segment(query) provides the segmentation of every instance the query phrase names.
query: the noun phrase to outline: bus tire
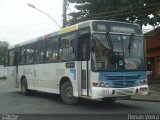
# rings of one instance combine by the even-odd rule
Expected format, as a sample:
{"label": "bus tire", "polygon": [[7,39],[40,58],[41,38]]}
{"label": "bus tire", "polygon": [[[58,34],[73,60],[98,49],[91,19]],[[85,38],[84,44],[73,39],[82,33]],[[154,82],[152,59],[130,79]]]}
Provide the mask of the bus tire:
{"label": "bus tire", "polygon": [[76,104],[78,102],[78,98],[73,96],[73,88],[70,82],[68,81],[67,81],[61,86],[60,93],[61,97],[64,103],[69,104]]}
{"label": "bus tire", "polygon": [[29,94],[28,85],[27,87],[27,82],[26,78],[22,78],[21,87],[21,91],[23,95],[28,95]]}

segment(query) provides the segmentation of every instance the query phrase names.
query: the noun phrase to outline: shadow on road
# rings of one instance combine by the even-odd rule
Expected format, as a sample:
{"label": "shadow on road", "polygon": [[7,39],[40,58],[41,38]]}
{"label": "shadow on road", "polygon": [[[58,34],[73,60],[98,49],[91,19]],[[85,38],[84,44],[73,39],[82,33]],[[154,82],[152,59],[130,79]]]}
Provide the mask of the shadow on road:
{"label": "shadow on road", "polygon": [[[37,99],[43,100],[41,99],[46,100],[52,103],[68,107],[68,106],[72,108],[72,107],[76,108],[75,107],[79,109],[79,108],[83,108],[87,110],[87,109],[92,110],[97,110],[95,111],[100,110],[100,111],[107,110],[115,110],[113,109],[120,110],[135,109],[139,109],[139,107],[131,104],[128,104],[130,103],[125,101],[127,100],[118,100],[112,103],[105,102],[96,100],[92,100],[80,99],[78,103],[76,105],[72,105],[68,105],[64,103],[63,102],[61,99],[60,95],[55,94],[51,94],[40,92],[36,92],[34,91],[33,93],[28,96],[23,96],[21,92],[13,92],[10,94],[15,94],[20,95],[24,97],[26,97],[31,99],[35,98],[33,99],[39,100]],[[130,102],[132,102],[131,100]]]}
{"label": "shadow on road", "polygon": [[68,105],[64,103],[61,99],[60,95],[43,93],[41,92],[33,92],[28,96],[24,96],[20,91],[20,89],[14,88],[11,87],[6,84],[6,82],[1,82],[0,85],[0,113],[8,113],[29,114],[85,114],[90,115],[103,114],[117,114],[144,113],[159,113],[159,105],[158,103],[150,102],[146,102],[123,100],[118,100],[113,103],[109,103],[100,101],[88,100],[82,99],[81,98],[79,103],[75,105]]}

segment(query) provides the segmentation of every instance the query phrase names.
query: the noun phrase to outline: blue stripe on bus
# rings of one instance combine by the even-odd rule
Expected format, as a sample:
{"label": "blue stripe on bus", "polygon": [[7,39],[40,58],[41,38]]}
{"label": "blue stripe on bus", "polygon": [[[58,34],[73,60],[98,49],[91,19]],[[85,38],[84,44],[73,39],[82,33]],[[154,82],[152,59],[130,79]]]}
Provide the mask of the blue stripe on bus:
{"label": "blue stripe on bus", "polygon": [[51,37],[57,36],[58,34],[58,32],[55,32],[51,34]]}
{"label": "blue stripe on bus", "polygon": [[140,81],[145,80],[146,80],[146,72],[144,71],[135,71],[130,72],[101,72],[99,75],[99,80],[105,82],[109,83],[111,86],[112,87],[129,87],[138,86],[140,82]]}
{"label": "blue stripe on bus", "polygon": [[72,69],[70,69],[70,71],[73,75],[74,80],[76,80],[76,69],[74,68]]}

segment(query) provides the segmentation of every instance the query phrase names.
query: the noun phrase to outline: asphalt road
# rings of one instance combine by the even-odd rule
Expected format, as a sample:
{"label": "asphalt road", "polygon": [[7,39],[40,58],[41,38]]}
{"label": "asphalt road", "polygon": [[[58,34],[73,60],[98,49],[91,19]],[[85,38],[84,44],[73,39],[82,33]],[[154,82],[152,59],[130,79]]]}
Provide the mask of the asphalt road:
{"label": "asphalt road", "polygon": [[[59,95],[48,94],[42,93],[37,93],[37,92],[29,96],[23,96],[20,91],[20,89],[14,88],[9,85],[8,85],[6,81],[0,81],[0,114],[2,114],[1,118],[7,114],[18,114],[19,118],[23,118],[30,119],[29,117],[33,117],[34,115],[34,120],[35,120],[37,115],[44,120],[50,120],[49,119],[49,118],[56,117],[57,120],[62,117],[66,119],[67,120],[73,118],[78,120],[79,119],[84,119],[80,117],[84,117],[89,118],[88,120],[94,119],[98,119],[102,118],[104,120],[105,117],[109,118],[105,120],[111,120],[109,119],[113,117],[116,119],[124,119],[124,118],[128,119],[128,115],[145,114],[160,114],[160,104],[157,102],[132,101],[128,100],[118,100],[114,103],[113,104],[109,104],[99,101],[81,100],[79,104],[77,105],[67,105],[63,103]],[[160,116],[159,119],[160,120]]]}

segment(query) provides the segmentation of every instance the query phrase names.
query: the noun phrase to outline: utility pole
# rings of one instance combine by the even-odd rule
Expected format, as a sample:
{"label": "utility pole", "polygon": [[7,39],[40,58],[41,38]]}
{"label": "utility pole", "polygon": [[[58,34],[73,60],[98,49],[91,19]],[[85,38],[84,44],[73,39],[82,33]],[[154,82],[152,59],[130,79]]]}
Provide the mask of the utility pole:
{"label": "utility pole", "polygon": [[62,28],[66,27],[67,25],[67,14],[66,16],[67,12],[67,0],[63,0],[63,24]]}

